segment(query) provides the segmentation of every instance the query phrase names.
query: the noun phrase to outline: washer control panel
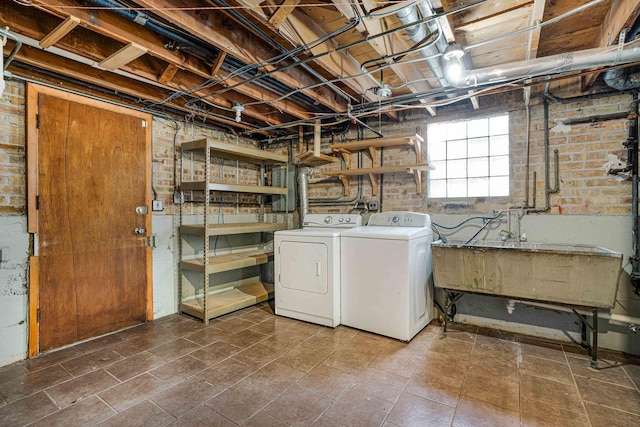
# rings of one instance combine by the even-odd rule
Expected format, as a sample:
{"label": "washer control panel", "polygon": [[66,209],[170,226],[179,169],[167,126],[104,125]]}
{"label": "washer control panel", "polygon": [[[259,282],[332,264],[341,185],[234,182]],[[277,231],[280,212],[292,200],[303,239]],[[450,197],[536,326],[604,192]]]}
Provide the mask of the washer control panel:
{"label": "washer control panel", "polygon": [[387,226],[410,227],[430,227],[430,218],[428,214],[415,212],[384,212],[380,213],[376,213],[371,215],[367,226]]}
{"label": "washer control panel", "polygon": [[304,216],[303,227],[314,227],[337,228],[350,228],[360,226],[362,225],[362,217],[357,214],[308,214]]}

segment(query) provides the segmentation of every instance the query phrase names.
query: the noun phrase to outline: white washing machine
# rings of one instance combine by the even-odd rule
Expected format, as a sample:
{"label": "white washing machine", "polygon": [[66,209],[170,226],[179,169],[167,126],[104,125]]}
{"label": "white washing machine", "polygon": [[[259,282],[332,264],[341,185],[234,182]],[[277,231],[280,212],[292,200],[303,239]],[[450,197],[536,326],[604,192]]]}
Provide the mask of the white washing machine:
{"label": "white washing machine", "polygon": [[341,319],[340,302],[341,270],[340,266],[341,254],[340,236],[341,232],[361,225],[361,216],[354,214],[306,214],[302,229],[277,231],[274,236],[275,304],[275,314],[332,327],[339,326]]}
{"label": "white washing machine", "polygon": [[371,215],[367,225],[343,232],[341,236],[342,268],[341,281],[341,324],[404,341],[409,341],[431,321],[433,316],[432,273],[431,245],[432,239],[431,223],[429,215],[423,213],[405,212],[385,212]]}

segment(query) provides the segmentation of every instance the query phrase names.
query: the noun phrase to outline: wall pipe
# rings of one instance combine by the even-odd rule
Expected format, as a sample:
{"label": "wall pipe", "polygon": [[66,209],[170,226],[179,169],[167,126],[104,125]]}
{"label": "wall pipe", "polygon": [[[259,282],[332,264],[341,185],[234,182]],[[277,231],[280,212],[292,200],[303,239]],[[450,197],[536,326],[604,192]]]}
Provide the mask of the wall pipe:
{"label": "wall pipe", "polygon": [[22,46],[22,41],[11,33],[10,32],[8,26],[6,28],[0,31],[0,35],[5,38],[12,40],[16,43],[14,47],[8,56],[4,61],[4,64],[2,68],[3,71],[7,69],[15,57],[15,56]]}
{"label": "wall pipe", "polygon": [[631,283],[634,288],[635,295],[640,295],[640,222],[638,204],[638,122],[638,94],[634,92],[634,100],[629,118],[629,129],[627,141],[624,144],[628,151],[628,161],[631,165],[632,189],[632,254],[630,257],[630,262],[632,267],[631,278]]}

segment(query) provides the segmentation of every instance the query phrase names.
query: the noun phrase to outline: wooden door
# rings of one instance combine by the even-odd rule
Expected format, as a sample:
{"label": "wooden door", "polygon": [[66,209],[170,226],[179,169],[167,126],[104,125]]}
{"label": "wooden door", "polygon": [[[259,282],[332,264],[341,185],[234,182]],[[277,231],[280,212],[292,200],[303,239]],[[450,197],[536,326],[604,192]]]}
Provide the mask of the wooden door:
{"label": "wooden door", "polygon": [[150,216],[146,211],[136,212],[136,208],[149,206],[150,171],[150,119],[128,114],[128,110],[108,108],[104,105],[88,105],[68,95],[37,93],[37,100],[37,205],[39,284],[39,351],[56,348],[142,322],[150,318],[150,250],[145,244],[146,236],[150,234]]}

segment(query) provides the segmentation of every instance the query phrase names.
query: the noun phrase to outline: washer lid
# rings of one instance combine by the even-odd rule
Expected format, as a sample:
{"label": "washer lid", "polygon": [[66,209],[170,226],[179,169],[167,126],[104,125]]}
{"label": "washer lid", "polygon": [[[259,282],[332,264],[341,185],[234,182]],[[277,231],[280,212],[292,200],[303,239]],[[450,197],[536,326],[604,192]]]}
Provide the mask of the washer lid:
{"label": "washer lid", "polygon": [[429,236],[429,239],[432,235],[432,232],[430,228],[424,227],[402,227],[396,226],[392,227],[372,226],[364,226],[342,232],[341,237],[373,239],[400,240],[410,240]]}

